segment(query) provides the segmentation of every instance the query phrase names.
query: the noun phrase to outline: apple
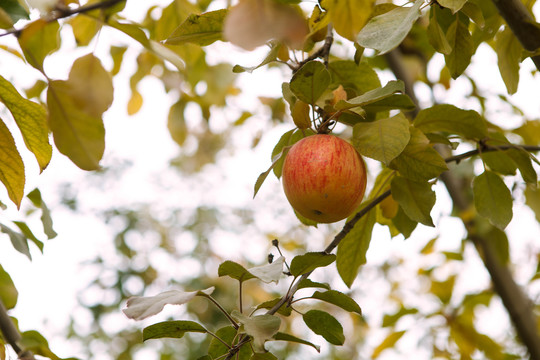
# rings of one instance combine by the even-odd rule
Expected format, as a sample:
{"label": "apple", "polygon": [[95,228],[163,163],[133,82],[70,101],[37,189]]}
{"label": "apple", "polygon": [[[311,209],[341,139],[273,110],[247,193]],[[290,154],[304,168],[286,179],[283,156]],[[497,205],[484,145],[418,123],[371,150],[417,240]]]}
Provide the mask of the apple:
{"label": "apple", "polygon": [[353,146],[344,140],[333,135],[323,134],[318,134],[304,138],[292,146],[286,156],[283,167],[282,181],[285,194],[292,207],[301,215],[308,219],[321,223],[331,223],[344,219],[353,213],[359,206],[364,196],[366,185],[366,168],[363,159]]}

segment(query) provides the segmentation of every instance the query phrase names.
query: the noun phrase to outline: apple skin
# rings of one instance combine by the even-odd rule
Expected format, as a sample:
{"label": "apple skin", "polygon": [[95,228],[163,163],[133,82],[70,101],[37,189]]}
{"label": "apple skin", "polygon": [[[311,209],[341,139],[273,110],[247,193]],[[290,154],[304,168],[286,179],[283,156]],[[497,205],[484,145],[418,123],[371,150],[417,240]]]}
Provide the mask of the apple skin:
{"label": "apple skin", "polygon": [[282,181],[285,194],[292,207],[302,216],[319,223],[332,223],[343,219],[347,217],[358,208],[364,196],[367,180],[365,163],[354,147],[344,140],[332,135],[316,134],[305,138],[293,145],[287,154],[283,166]]}

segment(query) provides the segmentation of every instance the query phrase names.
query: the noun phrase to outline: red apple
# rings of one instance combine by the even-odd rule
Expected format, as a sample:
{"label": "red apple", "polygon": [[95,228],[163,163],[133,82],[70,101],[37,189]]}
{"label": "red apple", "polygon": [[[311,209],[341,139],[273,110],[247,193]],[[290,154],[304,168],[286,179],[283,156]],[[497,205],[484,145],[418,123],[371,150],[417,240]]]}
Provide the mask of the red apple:
{"label": "red apple", "polygon": [[292,146],[285,158],[282,175],[283,187],[287,198],[291,205],[300,215],[320,223],[331,223],[344,219],[357,209],[363,198],[366,186],[366,170],[364,161],[354,147],[344,140],[332,135],[319,134],[304,138]]}

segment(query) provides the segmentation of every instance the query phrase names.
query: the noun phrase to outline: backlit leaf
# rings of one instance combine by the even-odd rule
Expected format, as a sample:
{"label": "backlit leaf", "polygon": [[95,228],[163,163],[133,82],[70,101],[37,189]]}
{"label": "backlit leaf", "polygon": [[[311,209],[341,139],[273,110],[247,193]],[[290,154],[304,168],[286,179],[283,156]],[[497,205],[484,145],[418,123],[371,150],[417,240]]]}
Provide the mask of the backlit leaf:
{"label": "backlit leaf", "polygon": [[390,168],[398,170],[401,175],[415,181],[425,181],[436,177],[448,169],[444,160],[438,152],[432,148],[426,136],[418,129],[411,127],[410,129],[411,137],[409,142],[401,154],[390,163]]}
{"label": "backlit leaf", "polygon": [[342,240],[339,244],[337,250],[337,256],[336,263],[339,274],[345,284],[350,288],[357,275],[359,267],[366,263],[366,253],[370,245],[372,231],[376,221],[376,211],[371,210],[358,221],[353,228]]}
{"label": "backlit leaf", "polygon": [[272,262],[272,263],[246,269],[241,265],[232,261],[226,261],[221,264],[218,269],[218,276],[228,276],[241,282],[254,278],[257,278],[265,283],[276,282],[276,284],[283,273],[284,257],[280,257]]}
{"label": "backlit leaf", "polygon": [[409,218],[428,226],[434,226],[430,213],[435,203],[435,193],[431,188],[431,184],[424,182],[418,182],[399,176],[392,179],[391,187],[393,198],[397,201],[404,212]]}
{"label": "backlit leaf", "polygon": [[47,206],[43,200],[40,191],[36,188],[27,194],[27,198],[33,203],[33,205],[40,209],[41,209],[42,214],[40,218],[42,223],[44,232],[49,239],[55,238],[57,235],[53,228],[53,223],[49,208]]}
{"label": "backlit leaf", "polygon": [[277,60],[279,52],[282,47],[281,43],[273,42],[272,41],[270,50],[262,62],[255,66],[250,67],[246,66],[235,65],[233,68],[233,72],[238,73],[246,72],[251,73],[255,70],[261,67]]}
{"label": "backlit leaf", "polygon": [[233,309],[231,316],[242,325],[239,331],[247,334],[253,338],[253,344],[255,352],[264,352],[264,343],[272,338],[278,331],[281,324],[281,319],[274,315],[265,314],[263,315],[247,316]]}
{"label": "backlit leaf", "polygon": [[310,346],[314,348],[317,352],[320,352],[320,346],[318,346],[306,340],[302,339],[299,338],[289,334],[280,332],[277,332],[273,337],[274,340],[277,340],[290,342],[297,343]]}
{"label": "backlit leaf", "polygon": [[0,101],[9,109],[23,137],[26,147],[33,153],[37,160],[41,171],[45,169],[49,163],[52,156],[52,147],[49,143],[48,135],[47,114],[43,106],[28,100],[21,96],[13,86],[4,78],[0,75]]}
{"label": "backlit leaf", "polygon": [[151,325],[143,329],[143,342],[150,339],[167,338],[182,338],[186,332],[206,333],[207,331],[203,326],[195,322],[191,321],[166,321]]}
{"label": "backlit leaf", "polygon": [[517,149],[511,149],[507,151],[507,155],[512,159],[517,166],[523,179],[527,183],[536,185],[538,180],[538,176],[536,171],[533,166],[530,154],[525,151]]}
{"label": "backlit leaf", "polygon": [[45,19],[39,19],[28,24],[22,31],[18,39],[20,45],[26,60],[29,64],[38,69],[43,71],[43,63],[46,56],[60,47],[59,27],[58,21],[49,22]]}
{"label": "backlit leaf", "polygon": [[360,154],[382,162],[387,165],[403,151],[410,139],[409,126],[409,122],[403,114],[399,112],[396,116],[370,122],[356,124],[353,128],[353,144]]}
{"label": "backlit leaf", "polygon": [[507,90],[508,94],[513,94],[518,90],[520,64],[524,48],[508,26],[505,29],[497,33],[494,46],[498,57],[498,67]]}
{"label": "backlit leaf", "polygon": [[513,201],[510,191],[501,178],[492,171],[487,170],[473,180],[473,193],[475,206],[479,214],[489,219],[492,224],[503,230],[511,220],[513,215],[512,209]]}
{"label": "backlit leaf", "polygon": [[290,266],[290,271],[292,275],[297,277],[310,272],[317,268],[327,266],[334,262],[337,256],[333,254],[329,254],[322,252],[309,252],[302,255],[295,256],[292,260]]}
{"label": "backlit leaf", "polygon": [[448,42],[452,48],[451,52],[445,56],[446,65],[450,71],[451,76],[455,79],[463,73],[469,64],[474,51],[474,46],[471,34],[470,33],[468,27],[469,20],[464,16],[456,16],[455,20],[448,29],[446,35]]}
{"label": "backlit leaf", "polygon": [[90,42],[95,36],[101,28],[100,24],[92,17],[83,14],[74,17],[70,20],[69,24],[70,24],[76,41],[79,46],[87,46]]}
{"label": "backlit leaf", "polygon": [[174,45],[182,44],[188,42],[203,46],[209,45],[218,40],[222,40],[222,32],[224,20],[228,10],[222,9],[208,12],[199,15],[193,14],[189,15],[187,19],[166,39],[165,44]]}
{"label": "backlit leaf", "polygon": [[241,265],[235,262],[229,260],[220,264],[218,271],[218,276],[222,277],[223,276],[228,276],[241,282],[254,278],[256,277]]}
{"label": "backlit leaf", "polygon": [[375,359],[379,357],[383,350],[394,347],[394,346],[400,338],[404,335],[405,331],[401,331],[395,331],[391,333],[375,348],[371,357],[373,359]]}
{"label": "backlit leaf", "polygon": [[438,0],[438,4],[443,7],[449,8],[454,13],[455,13],[461,9],[468,0]]}
{"label": "backlit leaf", "polygon": [[324,65],[324,64],[318,61],[310,61],[294,74],[290,83],[290,90],[301,100],[309,104],[314,104],[327,88],[331,80],[330,74]]}
{"label": "backlit leaf", "polygon": [[310,298],[318,299],[330,303],[339,307],[349,312],[354,312],[359,315],[363,315],[360,307],[350,296],[335,290],[329,290],[324,292],[316,291]]}
{"label": "backlit leaf", "polygon": [[400,206],[398,209],[396,216],[392,218],[392,222],[398,230],[404,237],[406,239],[410,236],[415,229],[418,223],[417,221],[412,220],[408,217]]}
{"label": "backlit leaf", "polygon": [[40,355],[50,359],[57,360],[61,359],[57,355],[52,352],[49,346],[48,342],[43,335],[36,331],[31,331],[21,332],[22,338],[19,343],[24,349],[31,352],[36,355]]}
{"label": "backlit leaf", "polygon": [[24,195],[25,175],[24,168],[24,164],[15,144],[14,138],[4,122],[0,118],[0,180],[6,188],[10,199],[19,207]]}
{"label": "backlit leaf", "polygon": [[383,14],[371,18],[358,35],[357,41],[361,46],[377,50],[380,54],[384,54],[396,47],[403,41],[420,15],[420,7],[424,4],[424,0],[416,0],[412,7],[398,7]]}
{"label": "backlit leaf", "polygon": [[6,225],[0,224],[0,231],[8,235],[13,246],[17,251],[27,256],[31,260],[32,258],[30,252],[28,243],[28,239],[22,234],[13,230]]}
{"label": "backlit leaf", "polygon": [[432,9],[430,13],[430,17],[429,24],[427,30],[428,40],[435,50],[443,54],[448,54],[452,52],[452,48],[448,42],[446,35],[439,23],[436,16],[437,12]]}
{"label": "backlit leaf", "polygon": [[18,227],[20,231],[26,238],[34,243],[39,249],[43,254],[43,250],[44,244],[39,239],[38,240],[26,223],[21,221],[13,221],[14,224]]}
{"label": "backlit leaf", "polygon": [[6,19],[6,23],[4,28],[10,28],[15,23],[19,20],[24,19],[28,19],[29,15],[26,9],[16,0],[3,0],[0,4],[0,9],[2,9],[9,18],[9,20]]}
{"label": "backlit leaf", "polygon": [[343,332],[343,328],[339,322],[331,315],[326,312],[318,310],[310,310],[303,315],[303,319],[307,326],[315,333],[322,336],[325,340],[334,345],[343,345],[345,338]]}
{"label": "backlit leaf", "polygon": [[531,209],[535,214],[536,219],[539,223],[540,221],[540,190],[536,187],[534,188],[528,185],[524,192],[526,199],[526,203]]}
{"label": "backlit leaf", "polygon": [[414,121],[414,126],[426,133],[446,132],[445,133],[460,135],[468,139],[480,140],[487,136],[487,126],[485,120],[481,117],[479,113],[473,110],[464,110],[448,104],[439,104],[426,109],[421,110],[416,117]]}
{"label": "backlit leaf", "polygon": [[400,319],[404,316],[418,313],[418,309],[414,308],[407,308],[402,305],[402,307],[396,312],[392,314],[385,314],[383,318],[382,325],[382,327],[385,327],[394,326],[397,322]]}
{"label": "backlit leaf", "polygon": [[331,0],[325,3],[325,5],[328,9],[334,28],[338,34],[354,43],[356,37],[359,32],[365,25],[370,17],[372,8],[374,4],[374,0]]}
{"label": "backlit leaf", "polygon": [[172,105],[169,111],[168,118],[167,126],[170,134],[173,140],[180,146],[182,146],[188,135],[188,131],[187,126],[185,120],[184,113],[186,102],[182,98],[179,101]]}
{"label": "backlit leaf", "polygon": [[14,308],[17,302],[18,296],[18,292],[9,274],[5,271],[0,264],[0,299],[4,305],[8,310]]}

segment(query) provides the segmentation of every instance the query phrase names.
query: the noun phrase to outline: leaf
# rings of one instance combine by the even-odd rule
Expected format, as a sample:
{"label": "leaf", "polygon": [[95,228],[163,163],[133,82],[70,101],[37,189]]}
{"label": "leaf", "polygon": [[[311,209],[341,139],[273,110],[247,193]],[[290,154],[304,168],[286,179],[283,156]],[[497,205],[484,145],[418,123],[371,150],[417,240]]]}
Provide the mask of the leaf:
{"label": "leaf", "polygon": [[337,255],[321,252],[309,252],[302,255],[295,256],[292,260],[290,266],[290,271],[293,276],[297,277],[310,272],[320,267],[325,267],[329,265],[335,261]]}
{"label": "leaf", "polygon": [[74,63],[67,81],[54,80],[50,82],[47,94],[47,101],[49,108],[49,124],[54,137],[55,143],[60,152],[69,157],[76,165],[85,170],[94,170],[99,168],[99,161],[103,155],[105,144],[105,131],[101,114],[111,105],[113,98],[113,88],[110,74],[103,68],[99,59],[90,54],[77,59]]}
{"label": "leaf", "polygon": [[438,21],[436,16],[437,12],[432,9],[430,12],[429,26],[428,24],[427,30],[428,40],[435,50],[443,54],[451,54],[452,48],[447,39],[444,31]]}
{"label": "leaf", "polygon": [[310,106],[302,101],[298,99],[292,107],[291,111],[291,115],[294,123],[300,130],[305,130],[311,127]]}
{"label": "leaf", "polygon": [[[208,349],[208,355],[210,355],[212,359],[219,359],[224,358],[223,354],[224,355],[228,353],[230,348],[226,346],[220,341],[213,336]],[[238,334],[237,330],[231,326],[227,326],[219,329],[215,333],[217,337],[218,337],[230,346],[234,345],[233,341],[237,340]],[[252,349],[248,346],[242,346],[239,351],[237,356],[234,357],[235,360],[249,360],[252,354]]]}
{"label": "leaf", "polygon": [[314,348],[317,352],[320,352],[320,346],[318,346],[306,340],[301,339],[297,337],[286,333],[278,332],[273,336],[273,340],[290,342],[297,343],[310,346]]}
{"label": "leaf", "polygon": [[150,339],[167,338],[182,338],[186,332],[207,333],[207,330],[201,325],[195,322],[191,321],[166,321],[151,325],[143,329],[143,342]]}
{"label": "leaf", "polygon": [[228,276],[241,282],[254,278],[256,277],[241,265],[235,262],[229,260],[220,264],[218,271],[218,276],[220,277],[224,276]]}
{"label": "leaf", "polygon": [[0,118],[0,181],[3,183],[7,190],[9,198],[19,207],[24,195],[25,175],[23,161],[17,149],[13,136],[3,121]]}
{"label": "leaf", "polygon": [[39,19],[28,24],[21,32],[18,41],[27,62],[32,66],[39,70],[43,70],[43,64],[45,57],[60,47],[59,24],[57,21],[48,22],[46,19]]}
{"label": "leaf", "polygon": [[331,75],[331,89],[335,86],[341,85],[345,88],[352,88],[359,94],[381,87],[381,83],[377,74],[368,64],[364,63],[357,64],[353,61],[347,60],[339,60],[337,61],[333,61],[328,64],[328,70]]}
{"label": "leaf", "polygon": [[251,360],[278,360],[278,358],[276,356],[269,352],[264,352],[266,353],[253,353],[253,354],[250,359]]}
{"label": "leaf", "polygon": [[4,10],[8,17],[10,21],[6,25],[5,29],[12,27],[13,24],[22,19],[29,19],[29,14],[25,8],[16,0],[3,0],[0,4],[0,9]]}
{"label": "leaf", "polygon": [[412,7],[398,7],[383,14],[372,17],[358,35],[357,42],[363,47],[377,50],[379,55],[385,54],[400,44],[405,38],[420,15],[420,8],[425,0],[416,0]]}
{"label": "leaf", "polygon": [[18,292],[9,274],[5,271],[0,264],[0,299],[4,305],[7,310],[14,308],[17,302],[18,298]]}
{"label": "leaf", "polygon": [[326,283],[322,283],[316,282],[313,281],[308,278],[304,279],[302,279],[298,285],[297,289],[310,288],[324,288],[322,289],[330,290],[330,286]]}
{"label": "leaf", "polygon": [[403,114],[399,112],[396,116],[370,122],[356,124],[353,128],[353,137],[352,141],[354,146],[360,154],[382,162],[387,165],[403,151],[410,139],[409,126],[409,122]]}
{"label": "leaf", "polygon": [[487,170],[473,180],[473,193],[475,206],[479,214],[487,218],[495,226],[502,230],[506,227],[511,220],[513,215],[512,209],[513,201],[510,191],[501,178],[492,171]]}
{"label": "leaf", "polygon": [[[283,162],[290,147],[291,146],[285,146],[281,150],[275,157],[273,155],[273,161],[270,167],[264,172],[259,175],[255,183],[254,188],[254,193],[253,197],[254,199],[259,190],[262,185],[266,179],[270,172],[278,166],[283,167]],[[278,173],[281,175],[281,168]],[[280,143],[278,141],[277,147]],[[276,170],[273,171],[276,172]]]}
{"label": "leaf", "polygon": [[70,19],[69,23],[72,29],[74,37],[76,41],[78,46],[88,46],[90,42],[95,36],[101,28],[101,25],[92,17],[85,14],[81,14]]}
{"label": "leaf", "polygon": [[396,312],[393,314],[385,314],[383,318],[382,325],[382,327],[385,327],[394,326],[397,322],[400,319],[404,316],[418,313],[418,309],[414,308],[409,308],[405,307],[402,305],[400,309]]}
{"label": "leaf", "polygon": [[19,94],[13,85],[0,75],[0,100],[10,111],[23,137],[26,147],[33,153],[37,160],[41,171],[45,169],[51,160],[52,154],[52,147],[49,143],[48,135],[47,114],[43,106],[26,99]]}
{"label": "leaf", "polygon": [[174,290],[166,291],[154,296],[148,297],[133,297],[127,300],[126,309],[123,309],[124,314],[129,318],[136,320],[141,320],[153,315],[157,314],[163,310],[164,306],[168,304],[179,305],[185,304],[196,296],[209,296],[213,291],[215,287],[211,287],[204,290],[189,292]]}
{"label": "leaf", "polygon": [[418,182],[399,176],[392,179],[391,188],[393,197],[398,203],[408,217],[413,220],[428,226],[434,226],[430,213],[435,203],[436,198],[435,193],[431,188],[431,184],[424,182]]}
{"label": "leaf", "polygon": [[346,101],[344,100],[339,101],[336,105],[336,109],[340,110],[351,109],[357,107],[361,107],[369,105],[388,98],[392,96],[396,93],[404,93],[404,83],[400,80],[395,81],[389,81],[384,87],[380,87],[376,89],[371,90],[359,96],[350,99]]}
{"label": "leaf", "polygon": [[[281,301],[282,300],[281,296],[273,299],[264,302],[258,305],[257,304],[256,310],[263,309],[271,309]],[[289,307],[287,303],[285,303],[281,305],[277,311],[278,314],[285,316],[290,316],[292,312],[292,308],[290,305]]]}
{"label": "leaf", "polygon": [[27,351],[29,351],[35,355],[39,355],[43,356],[52,360],[62,360],[50,350],[49,345],[46,339],[39,332],[31,330],[21,333],[22,338],[19,342],[20,346]]}
{"label": "leaf", "polygon": [[520,65],[523,49],[524,48],[508,26],[498,33],[495,39],[494,47],[497,54],[499,70],[506,87],[508,94],[513,94],[518,90]]}
{"label": "leaf", "polygon": [[507,151],[507,155],[512,159],[517,166],[524,181],[529,184],[533,184],[536,186],[538,179],[537,172],[533,166],[530,154],[528,152],[518,149],[511,149]]}
{"label": "leaf", "polygon": [[425,181],[436,177],[448,169],[446,163],[437,151],[432,148],[426,136],[418,129],[411,127],[410,130],[411,137],[409,142],[401,154],[390,163],[390,168],[398,170],[401,175],[415,181]]}
{"label": "leaf", "polygon": [[43,250],[44,244],[39,240],[38,240],[29,227],[25,222],[19,221],[13,221],[14,224],[18,227],[22,234],[23,235],[29,240],[33,242],[39,249],[43,254]]}
{"label": "leaf", "polygon": [[30,260],[32,259],[29,248],[28,239],[24,235],[13,230],[6,225],[0,224],[0,231],[8,235],[14,248],[19,252],[27,256]]}
{"label": "leaf", "polygon": [[332,0],[324,4],[328,9],[334,28],[339,35],[353,42],[361,29],[365,26],[371,14],[374,1],[372,0]]}
{"label": "leaf", "polygon": [[392,218],[392,222],[398,230],[404,237],[406,239],[410,236],[417,226],[418,222],[410,219],[405,213],[401,207],[399,207],[396,216]]}
{"label": "leaf", "polygon": [[307,326],[315,333],[322,336],[326,340],[330,343],[334,345],[343,345],[345,338],[343,332],[343,328],[339,322],[331,315],[326,312],[318,310],[310,310],[303,315],[303,319]]}
{"label": "leaf", "polygon": [[534,213],[537,221],[540,222],[540,191],[538,188],[534,188],[530,186],[527,186],[524,192],[526,198],[526,202],[527,206],[529,206]]}
{"label": "leaf", "polygon": [[438,4],[443,7],[448,8],[454,13],[455,13],[461,9],[468,0],[438,0]]}
{"label": "leaf", "polygon": [[184,111],[187,104],[186,100],[180,99],[179,101],[172,105],[169,111],[168,117],[167,126],[172,139],[180,146],[182,146],[188,135],[188,131],[187,126],[185,120]]}
{"label": "leaf", "polygon": [[286,259],[282,256],[278,257],[280,258],[275,259],[272,263],[260,266],[250,268],[249,272],[257,278],[266,283],[274,282],[277,284],[279,280],[283,275],[283,266]]}
{"label": "leaf", "polygon": [[290,83],[290,90],[302,101],[309,104],[314,104],[328,87],[331,80],[330,74],[324,65],[324,64],[318,61],[310,61],[300,68],[293,76]]}
{"label": "leaf", "polygon": [[40,218],[42,223],[44,232],[49,239],[55,238],[57,235],[53,228],[53,221],[51,216],[50,211],[45,203],[42,198],[40,190],[37,188],[27,194],[27,198],[33,203],[33,205],[40,209],[41,209],[42,214]]}
{"label": "leaf", "polygon": [[196,44],[200,46],[206,46],[211,44],[218,40],[222,40],[222,32],[224,20],[228,12],[226,9],[207,12],[199,15],[193,14],[189,15],[185,21],[165,40],[165,44],[170,45],[175,45],[182,44],[187,42]]}
{"label": "leaf", "polygon": [[281,43],[276,42],[272,42],[270,50],[262,62],[257,65],[252,67],[248,67],[237,65],[233,66],[233,73],[239,73],[246,72],[251,73],[255,70],[261,67],[277,60],[279,52],[282,47]]}
{"label": "leaf", "polygon": [[360,306],[349,296],[341,292],[334,290],[323,291],[325,292],[317,291],[310,298],[321,300],[330,303],[339,307],[349,312],[354,312],[361,316],[362,312]]}
{"label": "leaf", "polygon": [[446,36],[448,42],[452,48],[452,52],[451,52],[445,56],[446,65],[450,71],[451,76],[455,79],[463,73],[470,63],[471,58],[474,53],[474,46],[471,34],[468,29],[469,20],[464,16],[456,16],[456,20],[451,24],[447,31]]}
{"label": "leaf", "polygon": [[414,126],[426,133],[446,132],[446,133],[459,135],[471,140],[480,140],[487,136],[487,128],[486,121],[481,117],[479,113],[473,110],[464,110],[448,104],[439,104],[420,111],[414,120]]}
{"label": "leaf", "polygon": [[[368,211],[355,225],[352,229],[342,240],[339,244],[337,250],[337,256],[336,263],[339,274],[342,279],[347,286],[351,287],[353,282],[357,275],[359,267],[366,263],[366,253],[370,245],[372,231],[376,221],[376,211]],[[367,204],[363,203],[362,207]]]}
{"label": "leaf", "polygon": [[391,333],[375,348],[371,357],[373,359],[377,359],[380,355],[385,349],[392,348],[403,335],[404,335],[405,331],[401,331],[395,331]]}
{"label": "leaf", "polygon": [[266,315],[257,315],[249,317],[244,315],[234,309],[230,315],[243,326],[238,330],[245,333],[253,338],[253,344],[255,352],[264,352],[264,343],[272,338],[278,331],[281,324],[281,319],[274,315],[264,314]]}

